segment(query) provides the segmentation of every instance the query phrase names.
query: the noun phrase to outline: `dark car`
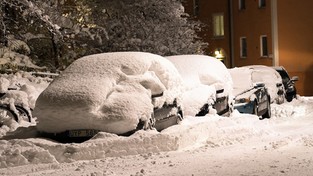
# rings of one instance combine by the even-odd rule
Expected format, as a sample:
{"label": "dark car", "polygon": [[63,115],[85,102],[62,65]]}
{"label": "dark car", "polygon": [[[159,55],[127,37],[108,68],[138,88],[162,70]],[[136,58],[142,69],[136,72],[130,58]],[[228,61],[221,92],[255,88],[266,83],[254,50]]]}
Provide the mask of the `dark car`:
{"label": "dark car", "polygon": [[272,103],[282,104],[285,100],[285,89],[283,84],[282,79],[279,73],[277,73],[277,71],[271,67],[263,65],[250,65],[246,66],[243,66],[252,69],[253,69],[252,76],[253,83],[254,82],[260,82],[264,83],[266,88],[267,88],[268,92],[270,95]]}
{"label": "dark car", "polygon": [[253,82],[252,76],[254,69],[246,68],[243,67],[239,68],[228,69],[232,76],[234,85],[233,94],[235,96],[234,109],[238,110],[241,113],[245,113],[254,114],[262,117],[259,119],[267,118],[271,118],[271,98],[269,93],[264,83],[260,82]]}
{"label": "dark car", "polygon": [[294,97],[295,98],[296,98],[297,92],[295,84],[295,82],[299,80],[298,76],[294,76],[291,78],[290,78],[288,73],[284,67],[280,66],[278,67],[273,67],[280,75],[282,78],[283,83],[285,90],[285,97],[288,102],[292,101]]}

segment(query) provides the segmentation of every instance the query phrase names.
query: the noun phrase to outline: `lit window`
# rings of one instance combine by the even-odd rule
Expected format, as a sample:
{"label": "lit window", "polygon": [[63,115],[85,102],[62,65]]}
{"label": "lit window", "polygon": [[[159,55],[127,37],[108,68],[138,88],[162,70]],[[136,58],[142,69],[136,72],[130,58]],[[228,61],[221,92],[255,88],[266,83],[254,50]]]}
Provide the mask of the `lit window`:
{"label": "lit window", "polygon": [[193,4],[194,10],[193,8],[194,11],[193,12],[195,16],[198,16],[199,14],[199,0],[193,0]]}
{"label": "lit window", "polygon": [[261,52],[261,56],[264,57],[268,57],[269,53],[268,55],[268,49],[267,36],[266,35],[262,35],[260,38]]}
{"label": "lit window", "polygon": [[240,57],[242,58],[246,58],[247,56],[247,42],[246,37],[241,37],[240,40]]}
{"label": "lit window", "polygon": [[264,8],[266,5],[266,0],[259,0],[259,8]]}
{"label": "lit window", "polygon": [[243,10],[246,9],[245,0],[239,0],[239,10]]}
{"label": "lit window", "polygon": [[216,37],[220,37],[224,36],[224,15],[219,13],[220,14],[213,14],[213,36]]}

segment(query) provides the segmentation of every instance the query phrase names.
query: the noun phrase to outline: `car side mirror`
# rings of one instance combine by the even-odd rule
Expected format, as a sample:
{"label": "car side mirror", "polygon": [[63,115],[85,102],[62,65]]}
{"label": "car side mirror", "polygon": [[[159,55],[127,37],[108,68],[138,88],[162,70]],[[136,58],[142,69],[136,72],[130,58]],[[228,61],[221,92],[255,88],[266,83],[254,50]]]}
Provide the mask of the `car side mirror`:
{"label": "car side mirror", "polygon": [[224,92],[224,89],[218,89],[220,90],[216,90],[216,94],[219,94]]}
{"label": "car side mirror", "polygon": [[265,87],[265,84],[263,83],[257,83],[254,85],[254,89],[255,88]]}
{"label": "car side mirror", "polygon": [[298,81],[299,79],[299,77],[297,76],[293,76],[291,79],[291,81]]}
{"label": "car side mirror", "polygon": [[163,92],[159,94],[157,94],[151,95],[151,98],[154,98],[163,96]]}

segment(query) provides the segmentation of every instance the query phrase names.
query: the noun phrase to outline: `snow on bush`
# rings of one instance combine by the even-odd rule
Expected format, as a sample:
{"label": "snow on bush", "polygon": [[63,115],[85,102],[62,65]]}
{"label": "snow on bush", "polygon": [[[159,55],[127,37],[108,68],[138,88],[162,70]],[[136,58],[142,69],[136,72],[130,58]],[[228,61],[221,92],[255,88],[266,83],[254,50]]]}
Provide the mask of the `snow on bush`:
{"label": "snow on bush", "polygon": [[[153,107],[161,107],[164,103],[171,104],[176,99],[180,105],[181,85],[181,79],[175,67],[166,59],[155,54],[139,52],[116,52],[114,53],[106,53],[86,56],[75,61],[55,79],[43,93],[39,96],[34,110],[34,114],[38,119],[39,123],[37,125],[38,130],[46,132],[55,133],[76,129],[94,129],[117,134],[121,134],[135,129],[140,120],[148,122],[153,112]],[[162,93],[164,95],[156,99],[151,103],[151,96]]]}
{"label": "snow on bush", "polygon": [[[19,72],[12,74],[1,74],[0,83],[1,92],[6,94],[1,98],[0,103],[3,104],[10,104],[10,109],[16,112],[14,105],[19,105],[23,107],[30,112],[34,108],[36,100],[41,92],[48,86],[52,79],[48,78],[38,77],[33,76],[29,73],[25,72]],[[0,114],[0,120],[2,123],[0,129],[0,137],[4,136],[7,132],[14,131],[20,126],[26,126],[35,125],[35,121],[36,120],[32,119],[32,124],[23,121],[17,122],[13,118],[9,118],[4,114]],[[17,90],[8,90],[8,88],[14,88]]]}

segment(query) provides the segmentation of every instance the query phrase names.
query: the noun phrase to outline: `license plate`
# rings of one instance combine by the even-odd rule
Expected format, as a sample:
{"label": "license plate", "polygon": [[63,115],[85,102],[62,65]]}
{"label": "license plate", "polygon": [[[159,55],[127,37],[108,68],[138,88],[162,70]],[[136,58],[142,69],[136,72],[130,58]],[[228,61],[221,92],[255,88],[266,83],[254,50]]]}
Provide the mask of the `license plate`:
{"label": "license plate", "polygon": [[69,133],[69,137],[92,137],[98,133],[100,131],[98,130],[87,129],[85,130],[70,130]]}

